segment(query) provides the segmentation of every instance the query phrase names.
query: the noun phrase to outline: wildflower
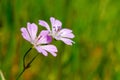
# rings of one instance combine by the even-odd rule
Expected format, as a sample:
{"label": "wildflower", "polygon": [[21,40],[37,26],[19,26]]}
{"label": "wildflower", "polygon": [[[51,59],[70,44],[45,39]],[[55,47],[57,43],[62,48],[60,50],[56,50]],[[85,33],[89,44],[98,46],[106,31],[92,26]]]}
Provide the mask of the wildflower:
{"label": "wildflower", "polygon": [[49,31],[43,30],[42,30],[38,36],[39,37],[36,36],[38,31],[38,26],[37,25],[33,23],[31,24],[32,23],[27,23],[27,28],[22,27],[21,30],[23,38],[28,41],[32,44],[33,44],[33,47],[40,53],[41,53],[46,56],[48,55],[48,52],[52,54],[54,56],[58,55],[56,54],[57,50],[56,46],[48,44],[52,41],[52,38],[48,35]]}
{"label": "wildflower", "polygon": [[49,31],[49,35],[56,39],[56,40],[60,40],[64,42],[66,44],[71,45],[73,45],[71,44],[75,42],[70,39],[74,38],[74,33],[73,35],[72,30],[65,28],[62,29],[62,25],[61,21],[58,20],[53,17],[51,17],[50,20],[52,28],[51,30],[47,22],[43,21],[44,20],[39,20],[39,25],[43,26],[44,27]]}

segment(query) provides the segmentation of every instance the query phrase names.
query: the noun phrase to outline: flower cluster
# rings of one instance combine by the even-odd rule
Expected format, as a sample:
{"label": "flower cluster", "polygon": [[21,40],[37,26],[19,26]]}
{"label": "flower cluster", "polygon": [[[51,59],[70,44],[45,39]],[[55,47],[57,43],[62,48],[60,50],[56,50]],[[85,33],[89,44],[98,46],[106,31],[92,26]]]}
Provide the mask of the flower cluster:
{"label": "flower cluster", "polygon": [[72,45],[72,43],[75,43],[70,39],[74,38],[74,33],[73,35],[72,30],[65,28],[62,29],[62,25],[61,21],[58,20],[53,17],[50,18],[51,25],[51,29],[50,27],[47,22],[46,22],[43,20],[39,20],[39,25],[40,25],[46,28],[46,30],[42,30],[38,35],[37,37],[38,27],[35,23],[27,23],[27,28],[22,27],[21,30],[23,38],[31,43],[36,50],[40,53],[41,53],[45,56],[49,55],[48,54],[48,52],[52,54],[53,56],[57,56],[56,52],[58,51],[56,47],[57,46],[55,46],[49,43],[53,42],[52,41],[52,38],[54,38],[54,39],[63,41],[64,43],[68,45]]}

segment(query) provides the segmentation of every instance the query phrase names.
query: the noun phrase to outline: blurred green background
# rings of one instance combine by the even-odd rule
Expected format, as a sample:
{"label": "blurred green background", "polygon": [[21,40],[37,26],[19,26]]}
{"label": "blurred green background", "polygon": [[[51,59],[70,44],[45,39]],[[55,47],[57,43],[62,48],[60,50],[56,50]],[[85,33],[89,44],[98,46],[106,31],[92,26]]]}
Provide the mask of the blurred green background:
{"label": "blurred green background", "polygon": [[[62,21],[63,26],[61,27],[72,29],[74,34],[75,34],[75,38],[73,39],[76,43],[71,46],[65,45],[63,42],[59,41],[53,41],[53,44],[57,46],[58,50],[57,57],[53,57],[50,53],[48,57],[46,57],[41,54],[39,55],[31,65],[31,67],[24,72],[20,79],[21,80],[120,80],[120,0],[0,0],[0,69],[3,73],[6,79],[7,80],[15,80],[17,76],[22,70],[23,69],[22,60],[25,53],[31,46],[31,44],[22,38],[20,30],[21,27],[26,27],[28,21],[29,22],[34,22],[38,25],[38,20],[42,19],[50,23],[49,18],[52,16]],[[27,56],[26,61],[27,62],[37,54],[40,54],[34,49],[29,53],[31,54]],[[46,29],[40,26],[39,26],[39,30]]]}

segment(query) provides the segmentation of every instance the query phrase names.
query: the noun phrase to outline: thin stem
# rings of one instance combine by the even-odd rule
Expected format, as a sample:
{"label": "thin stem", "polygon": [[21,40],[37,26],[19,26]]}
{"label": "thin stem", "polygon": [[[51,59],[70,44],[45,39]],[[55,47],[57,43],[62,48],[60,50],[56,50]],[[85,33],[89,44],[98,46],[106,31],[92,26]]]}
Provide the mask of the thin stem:
{"label": "thin stem", "polygon": [[37,53],[37,55],[33,57],[33,59],[26,65],[28,66],[25,66],[23,70],[19,75],[16,80],[20,79],[19,78],[25,71],[26,70],[30,67],[31,64],[35,59],[38,55]]}
{"label": "thin stem", "polygon": [[32,48],[30,48],[25,54],[23,58],[23,69],[21,73],[20,73],[16,79],[16,80],[20,79],[19,78],[27,68],[26,69],[25,62],[25,58]]}
{"label": "thin stem", "polygon": [[27,65],[26,67],[25,65],[25,69],[29,68],[31,64],[35,59],[38,55],[37,53],[37,55],[33,57],[33,58]]}
{"label": "thin stem", "polygon": [[16,79],[17,80],[18,80],[23,73],[23,71],[24,73],[26,69],[23,69],[21,73],[20,73]]}
{"label": "thin stem", "polygon": [[23,58],[23,66],[25,69],[25,58],[32,48],[30,48],[25,54]]}

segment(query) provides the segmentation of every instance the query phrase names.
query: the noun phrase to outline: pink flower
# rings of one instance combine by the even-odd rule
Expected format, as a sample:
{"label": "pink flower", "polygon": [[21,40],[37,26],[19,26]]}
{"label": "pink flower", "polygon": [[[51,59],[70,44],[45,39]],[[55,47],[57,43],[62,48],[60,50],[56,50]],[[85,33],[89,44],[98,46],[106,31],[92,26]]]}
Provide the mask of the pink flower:
{"label": "pink flower", "polygon": [[70,39],[74,38],[74,33],[73,35],[72,30],[65,28],[62,29],[62,25],[61,21],[58,20],[53,17],[51,17],[50,20],[52,27],[52,28],[51,30],[47,22],[43,21],[44,20],[39,20],[39,25],[43,26],[44,27],[49,31],[49,35],[50,35],[57,40],[60,40],[64,42],[65,44],[72,45],[72,43],[75,43]]}
{"label": "pink flower", "polygon": [[27,23],[27,28],[23,28],[25,27],[21,28],[22,35],[24,39],[28,41],[32,44],[33,44],[33,46],[38,52],[43,54],[43,55],[47,56],[49,54],[47,52],[51,53],[53,56],[57,56],[56,51],[57,53],[57,49],[56,46],[48,44],[50,45],[47,44],[50,43],[52,40],[53,39],[49,36],[48,35],[49,32],[45,30],[41,31],[41,33],[37,36],[39,37],[36,36],[38,31],[38,28],[36,24],[32,23],[33,24]]}

